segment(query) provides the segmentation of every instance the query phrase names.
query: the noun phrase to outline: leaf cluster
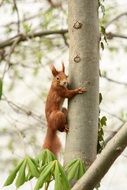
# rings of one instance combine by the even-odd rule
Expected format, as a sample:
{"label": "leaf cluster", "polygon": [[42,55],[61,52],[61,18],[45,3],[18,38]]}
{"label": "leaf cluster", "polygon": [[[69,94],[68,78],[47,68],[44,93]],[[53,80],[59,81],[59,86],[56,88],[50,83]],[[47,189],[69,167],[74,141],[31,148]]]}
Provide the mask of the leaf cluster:
{"label": "leaf cluster", "polygon": [[44,183],[47,190],[50,183],[50,182],[54,180],[55,182],[54,189],[57,190],[70,190],[70,186],[69,183],[73,180],[78,180],[85,172],[86,171],[84,163],[79,159],[72,160],[72,161],[63,167],[56,158],[53,154],[53,153],[46,149],[45,149],[38,155],[33,159],[32,157],[28,156],[27,156],[21,161],[19,163],[16,167],[10,174],[6,180],[3,186],[7,186],[11,184],[15,181],[15,184],[17,188],[18,188],[26,182],[34,178],[36,178],[37,181],[34,190],[38,190],[42,188],[44,185]]}
{"label": "leaf cluster", "polygon": [[[108,125],[106,124],[107,120],[106,116],[101,116],[103,117],[99,117],[98,120],[98,140],[97,149],[97,153],[100,153],[103,149],[105,144],[104,141],[104,126]],[[101,103],[103,98],[102,99],[102,95],[100,92],[99,97],[99,103]]]}

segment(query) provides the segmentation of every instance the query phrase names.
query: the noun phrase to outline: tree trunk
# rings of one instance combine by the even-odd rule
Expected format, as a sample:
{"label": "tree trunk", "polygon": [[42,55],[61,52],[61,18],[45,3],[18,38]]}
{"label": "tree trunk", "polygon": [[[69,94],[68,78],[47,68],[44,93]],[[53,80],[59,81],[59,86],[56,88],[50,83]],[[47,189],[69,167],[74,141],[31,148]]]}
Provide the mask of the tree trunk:
{"label": "tree trunk", "polygon": [[98,0],[68,0],[69,24],[70,47],[69,64],[69,80],[71,89],[78,87],[87,87],[87,92],[83,94],[75,96],[69,103],[69,114],[68,114],[69,132],[67,138],[65,152],[65,163],[75,158],[79,158],[83,159],[88,166],[96,159],[97,141],[98,123],[99,91],[99,39],[98,13],[98,12]]}

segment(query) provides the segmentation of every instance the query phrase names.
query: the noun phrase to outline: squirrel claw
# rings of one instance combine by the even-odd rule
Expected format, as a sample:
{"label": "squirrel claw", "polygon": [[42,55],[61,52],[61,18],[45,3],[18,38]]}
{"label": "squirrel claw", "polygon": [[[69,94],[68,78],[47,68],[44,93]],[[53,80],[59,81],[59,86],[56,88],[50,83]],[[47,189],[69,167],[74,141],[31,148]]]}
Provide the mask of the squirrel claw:
{"label": "squirrel claw", "polygon": [[81,94],[87,91],[87,90],[81,87],[77,89],[79,94]]}
{"label": "squirrel claw", "polygon": [[66,126],[64,130],[67,134],[69,132],[69,128],[67,127]]}

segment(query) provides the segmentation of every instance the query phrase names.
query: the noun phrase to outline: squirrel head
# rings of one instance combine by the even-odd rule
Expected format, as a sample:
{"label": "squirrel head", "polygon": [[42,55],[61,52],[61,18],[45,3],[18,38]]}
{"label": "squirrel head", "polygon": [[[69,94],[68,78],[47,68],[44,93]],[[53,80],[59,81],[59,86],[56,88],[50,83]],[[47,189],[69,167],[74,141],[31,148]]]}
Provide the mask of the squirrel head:
{"label": "squirrel head", "polygon": [[68,77],[65,73],[65,67],[63,63],[62,64],[62,70],[61,71],[57,71],[53,64],[50,66],[52,73],[54,77],[53,80],[53,84],[57,86],[60,86],[67,87],[68,83]]}

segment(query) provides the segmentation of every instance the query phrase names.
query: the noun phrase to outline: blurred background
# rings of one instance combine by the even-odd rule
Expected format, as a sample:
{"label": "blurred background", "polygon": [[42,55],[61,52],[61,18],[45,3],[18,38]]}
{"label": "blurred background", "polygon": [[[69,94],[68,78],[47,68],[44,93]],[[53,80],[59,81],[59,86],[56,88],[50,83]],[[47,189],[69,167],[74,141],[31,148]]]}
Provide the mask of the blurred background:
{"label": "blurred background", "polygon": [[[15,186],[2,187],[9,171],[16,165],[18,161],[24,157],[26,153],[32,156],[36,155],[41,149],[46,129],[46,123],[44,113],[45,101],[52,78],[49,66],[52,62],[59,70],[61,67],[61,62],[64,61],[66,68],[66,73],[68,73],[69,51],[68,53],[69,42],[67,30],[67,16],[68,12],[67,5],[67,1],[57,0],[0,0],[0,76],[3,86],[2,95],[0,103],[0,190],[16,190]],[[107,126],[104,127],[104,138],[106,139],[116,133],[119,129],[127,120],[127,34],[127,0],[108,0],[104,1],[102,0],[99,10],[100,16],[100,25],[105,27],[107,42],[105,42],[103,35],[101,39],[102,43],[100,50],[100,68],[101,72],[100,83],[100,89],[103,99],[100,108],[102,116],[106,116],[107,120]],[[127,153],[126,149],[116,161],[102,181],[100,190],[127,190]],[[20,187],[21,190],[26,189],[33,189],[33,184],[30,182]],[[61,133],[61,137],[64,148],[65,135]]]}

